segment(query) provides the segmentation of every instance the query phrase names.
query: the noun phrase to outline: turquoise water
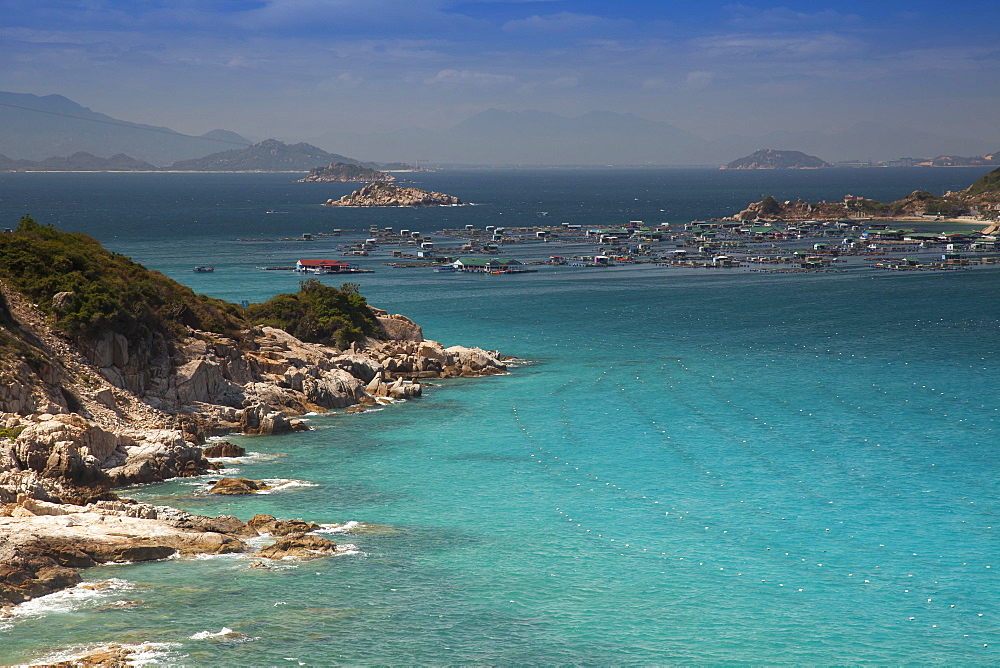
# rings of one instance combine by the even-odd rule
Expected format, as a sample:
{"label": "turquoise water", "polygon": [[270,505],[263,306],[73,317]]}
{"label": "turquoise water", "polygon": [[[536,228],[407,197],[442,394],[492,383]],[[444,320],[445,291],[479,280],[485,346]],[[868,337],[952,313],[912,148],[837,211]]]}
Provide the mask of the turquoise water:
{"label": "turquoise water", "polygon": [[[200,495],[201,481],[178,481],[131,490],[133,496],[206,514],[231,513],[245,519],[259,512],[331,523],[363,521],[366,531],[327,535],[357,548],[334,558],[267,570],[249,569],[251,558],[233,556],[92,569],[89,580],[117,579],[115,588],[85,598],[48,602],[0,627],[0,664],[100,642],[163,642],[162,662],[194,665],[451,664],[997,664],[1000,639],[997,533],[999,270],[891,275],[867,270],[797,276],[673,271],[649,266],[594,271],[565,269],[516,276],[452,276],[384,267],[385,257],[362,258],[376,273],[358,277],[370,302],[417,319],[430,339],[500,349],[531,361],[507,376],[434,383],[423,398],[366,414],[315,416],[309,434],[234,439],[260,455],[236,466],[242,476],[305,482],[251,498],[221,499]],[[280,236],[378,224],[429,230],[471,222],[493,224],[501,215],[533,223],[537,209],[572,222],[681,221],[718,215],[737,189],[728,173],[676,171],[603,174],[609,196],[597,191],[601,173],[503,173],[440,173],[423,184],[479,203],[471,208],[412,212],[330,211],[313,206],[317,196],[270,174],[144,180],[138,194],[116,175],[75,182],[71,176],[3,184],[3,209],[89,231],[107,244],[210,295],[257,299],[295,287],[295,277],[252,269],[309,252],[329,253],[337,242],[235,242],[235,236]],[[953,189],[979,175],[967,170],[915,170],[908,180],[894,170],[844,170],[857,183],[784,182],[814,176],[759,174],[739,191],[807,188],[819,199],[855,192]],[[547,253],[542,244],[509,252],[513,258]],[[191,274],[192,264],[217,264],[213,275]],[[212,637],[226,627],[244,635]]]}

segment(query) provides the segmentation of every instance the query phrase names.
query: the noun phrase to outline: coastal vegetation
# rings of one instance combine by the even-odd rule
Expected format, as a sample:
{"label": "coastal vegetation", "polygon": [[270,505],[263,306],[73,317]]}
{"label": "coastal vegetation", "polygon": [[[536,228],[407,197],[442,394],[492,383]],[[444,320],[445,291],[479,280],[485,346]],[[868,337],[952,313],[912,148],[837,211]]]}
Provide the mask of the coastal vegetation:
{"label": "coastal vegetation", "polygon": [[[278,295],[266,302],[241,311],[237,305],[196,293],[191,289],[120,254],[105,250],[94,238],[78,233],[70,233],[39,223],[26,214],[14,231],[0,235],[0,280],[32,302],[50,317],[54,328],[73,338],[94,338],[109,329],[135,343],[156,332],[172,340],[184,335],[188,328],[230,336],[252,325],[267,325],[282,328],[306,341],[334,345],[348,344],[365,336],[379,336],[378,323],[355,284],[345,284],[342,289],[327,286],[314,279],[303,281],[299,293]],[[0,302],[0,311],[6,319],[9,310]]]}
{"label": "coastal vegetation", "polygon": [[1000,191],[1000,167],[988,173],[983,176],[970,186],[967,192],[970,196],[976,196],[993,194],[995,197]]}
{"label": "coastal vegetation", "polygon": [[181,334],[188,327],[225,334],[234,332],[244,325],[238,307],[220,300],[198,295],[188,288],[119,254],[106,250],[94,239],[84,234],[63,232],[50,225],[42,225],[26,214],[13,232],[0,235],[0,279],[34,303],[51,317],[55,328],[72,337],[87,337],[109,329],[137,341],[153,331]]}
{"label": "coastal vegetation", "polygon": [[299,292],[281,294],[261,304],[252,304],[246,311],[247,318],[255,324],[271,326],[284,330],[303,341],[345,348],[367,336],[379,338],[380,327],[365,298],[357,292],[357,284],[346,283],[340,289],[325,285],[317,279],[313,278],[301,282]]}

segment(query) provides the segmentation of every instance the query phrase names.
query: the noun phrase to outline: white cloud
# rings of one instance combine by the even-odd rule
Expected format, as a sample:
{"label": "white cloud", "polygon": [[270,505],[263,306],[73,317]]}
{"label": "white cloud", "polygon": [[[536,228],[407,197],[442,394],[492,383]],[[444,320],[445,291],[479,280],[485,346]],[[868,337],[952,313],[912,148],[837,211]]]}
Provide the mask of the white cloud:
{"label": "white cloud", "polygon": [[714,72],[704,71],[692,71],[687,74],[685,81],[685,85],[690,88],[697,89],[701,89],[706,88],[711,85],[715,77]]}
{"label": "white cloud", "polygon": [[440,71],[434,76],[425,80],[426,84],[453,84],[483,86],[489,86],[508,85],[516,83],[516,78],[512,76],[464,70],[445,69]]}
{"label": "white cloud", "polygon": [[831,33],[797,35],[773,34],[764,35],[750,34],[739,34],[717,35],[695,40],[693,44],[706,54],[712,56],[742,58],[749,57],[760,58],[764,57],[778,59],[828,58],[833,54],[849,54],[864,47],[860,41],[845,36]]}
{"label": "white cloud", "polygon": [[623,19],[611,19],[597,16],[567,12],[543,16],[536,15],[523,19],[509,21],[503,25],[503,31],[509,33],[573,34],[582,33],[589,34],[623,30],[634,26],[631,21]]}

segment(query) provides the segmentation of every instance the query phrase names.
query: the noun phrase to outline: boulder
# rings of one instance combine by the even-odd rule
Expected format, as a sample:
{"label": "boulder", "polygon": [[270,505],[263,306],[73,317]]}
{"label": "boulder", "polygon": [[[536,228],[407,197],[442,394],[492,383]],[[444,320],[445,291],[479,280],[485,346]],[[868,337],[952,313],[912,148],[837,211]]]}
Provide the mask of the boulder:
{"label": "boulder", "polygon": [[247,525],[256,531],[262,533],[266,533],[275,536],[284,536],[292,534],[302,534],[318,530],[320,525],[299,520],[278,520],[271,515],[257,514],[248,521]]}
{"label": "boulder", "polygon": [[328,539],[310,534],[297,533],[281,537],[274,544],[261,549],[258,554],[262,557],[272,559],[312,559],[324,557],[336,553],[337,544]]}
{"label": "boulder", "polygon": [[251,494],[272,488],[264,482],[260,481],[243,478],[223,478],[213,484],[208,493],[224,495],[244,495]]}
{"label": "boulder", "polygon": [[245,456],[246,452],[245,448],[226,441],[220,441],[203,448],[203,453],[205,457],[218,458],[223,457],[232,458]]}

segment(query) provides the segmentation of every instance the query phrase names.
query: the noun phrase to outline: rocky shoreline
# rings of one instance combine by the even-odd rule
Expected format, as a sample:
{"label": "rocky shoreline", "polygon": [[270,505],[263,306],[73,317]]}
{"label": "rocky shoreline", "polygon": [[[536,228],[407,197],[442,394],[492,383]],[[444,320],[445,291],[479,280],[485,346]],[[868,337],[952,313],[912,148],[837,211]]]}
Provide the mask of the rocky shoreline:
{"label": "rocky shoreline", "polygon": [[[178,345],[146,345],[141,349],[112,331],[88,345],[73,343],[51,331],[40,310],[0,284],[6,305],[5,313],[45,358],[29,369],[15,369],[17,381],[0,384],[0,610],[80,583],[80,569],[104,563],[162,559],[172,556],[250,551],[245,539],[265,533],[279,540],[256,553],[261,559],[310,558],[337,553],[337,544],[313,534],[317,525],[259,515],[246,523],[232,516],[209,518],[166,507],[120,499],[112,490],[127,485],[209,473],[221,467],[206,457],[206,439],[227,433],[276,434],[309,429],[300,415],[334,409],[363,410],[368,407],[421,396],[421,380],[506,373],[507,367],[497,352],[425,341],[421,328],[406,317],[374,309],[384,339],[367,338],[344,349],[304,342],[277,328],[254,327],[233,338],[191,329]],[[215,444],[208,454],[224,457],[239,451]]]}

